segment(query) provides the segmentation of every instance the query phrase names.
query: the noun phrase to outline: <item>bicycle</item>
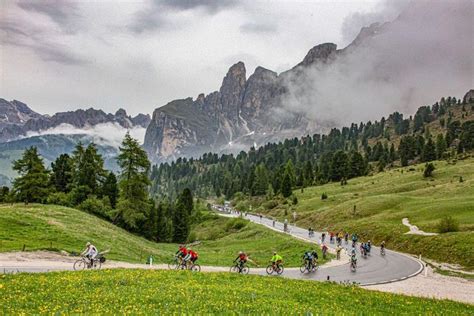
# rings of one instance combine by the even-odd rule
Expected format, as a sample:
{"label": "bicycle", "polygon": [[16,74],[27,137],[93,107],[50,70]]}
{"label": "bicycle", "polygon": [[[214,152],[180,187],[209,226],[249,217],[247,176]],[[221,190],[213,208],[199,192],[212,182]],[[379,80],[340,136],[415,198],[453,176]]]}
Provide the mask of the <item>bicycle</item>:
{"label": "bicycle", "polygon": [[234,272],[241,274],[247,274],[249,273],[249,269],[248,265],[245,264],[241,265],[240,263],[236,262],[235,265],[234,265],[230,267],[230,271],[231,273]]}
{"label": "bicycle", "polygon": [[186,261],[182,259],[181,260],[179,266],[178,265],[177,269],[184,270],[189,270],[193,272],[200,272],[201,270],[201,269],[200,265],[191,261]]}
{"label": "bicycle", "polygon": [[386,248],[382,247],[380,249],[380,254],[381,256],[385,256],[385,249]]}
{"label": "bicycle", "polygon": [[274,264],[273,263],[269,265],[268,265],[266,269],[266,273],[269,275],[272,275],[273,273],[274,272],[280,275],[283,273],[284,269],[283,265],[278,263]]}
{"label": "bicycle", "polygon": [[357,266],[357,265],[356,261],[352,261],[351,259],[350,268],[351,272],[356,272]]}
{"label": "bicycle", "polygon": [[178,256],[175,256],[168,264],[168,268],[171,270],[178,270],[182,264],[182,258]]}
{"label": "bicycle", "polygon": [[300,267],[300,272],[303,273],[308,272],[308,273],[317,271],[318,267],[317,262],[309,262],[308,260],[304,260],[302,265]]}
{"label": "bicycle", "polygon": [[[78,271],[86,269],[91,269],[100,270],[101,266],[102,263],[105,262],[105,257],[104,257],[99,254],[92,260],[89,258],[84,256],[80,259],[74,262],[73,267],[74,271]],[[94,262],[92,264],[91,260],[92,261]]]}

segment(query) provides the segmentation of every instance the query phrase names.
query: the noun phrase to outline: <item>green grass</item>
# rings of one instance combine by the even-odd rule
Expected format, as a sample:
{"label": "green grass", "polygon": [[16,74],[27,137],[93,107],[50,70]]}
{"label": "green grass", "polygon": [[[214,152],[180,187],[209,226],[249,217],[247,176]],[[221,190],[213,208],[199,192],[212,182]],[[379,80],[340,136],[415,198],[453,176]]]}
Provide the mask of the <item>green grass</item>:
{"label": "green grass", "polygon": [[[0,252],[13,251],[20,251],[25,244],[27,251],[46,249],[79,253],[87,241],[91,241],[101,250],[110,249],[108,259],[144,263],[149,254],[153,254],[155,263],[164,263],[170,261],[177,249],[177,244],[155,243],[127,232],[109,223],[94,216],[75,209],[59,206],[34,204],[26,206],[22,204],[8,205],[0,205]],[[272,255],[272,250],[277,250],[284,257],[286,266],[298,266],[300,262],[300,257],[305,249],[311,248],[310,244],[292,238],[284,234],[275,232],[244,220],[244,227],[235,226],[236,219],[223,218],[215,216],[206,216],[206,220],[193,229],[196,236],[202,239],[201,243],[194,247],[200,255],[199,261],[200,265],[230,266],[240,250],[248,252],[253,260],[264,266]]]}
{"label": "green grass", "polygon": [[227,314],[276,315],[351,314],[384,315],[388,314],[449,315],[473,315],[474,306],[445,300],[425,299],[365,290],[357,287],[347,287],[330,283],[292,280],[280,278],[222,273],[193,273],[186,271],[115,270],[6,275],[0,276],[0,312],[6,315],[27,314],[75,314],[79,313],[92,314]]}
{"label": "green grass", "polygon": [[[292,206],[280,204],[272,209],[261,209],[262,201],[252,200],[254,208],[263,213],[281,219],[285,218],[285,211],[291,215],[293,211],[297,211],[297,224],[304,227],[311,226],[318,229],[341,230],[357,233],[365,239],[370,239],[377,244],[383,240],[387,242],[388,248],[395,249],[414,254],[420,254],[441,262],[459,263],[470,270],[474,269],[474,158],[469,158],[452,164],[442,161],[434,162],[436,168],[433,179],[423,179],[423,164],[391,170],[373,175],[349,180],[348,185],[342,186],[338,183],[332,183],[294,191],[299,203]],[[428,232],[437,232],[437,223],[445,216],[451,216],[460,223],[460,231],[431,236],[406,235],[408,228],[402,224],[402,218],[407,217],[412,225],[416,225],[421,229]],[[328,200],[321,200],[321,196],[324,191],[328,196]],[[351,212],[356,204],[356,213]],[[464,182],[458,181],[462,175]]]}

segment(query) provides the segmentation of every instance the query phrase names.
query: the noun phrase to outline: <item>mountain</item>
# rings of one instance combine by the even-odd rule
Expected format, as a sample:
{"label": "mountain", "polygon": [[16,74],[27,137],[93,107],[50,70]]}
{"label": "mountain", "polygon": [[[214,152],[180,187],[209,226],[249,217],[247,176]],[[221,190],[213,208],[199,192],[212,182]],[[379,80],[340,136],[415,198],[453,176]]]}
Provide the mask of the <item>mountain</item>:
{"label": "mountain", "polygon": [[4,99],[0,99],[0,142],[5,142],[27,136],[31,132],[44,132],[65,124],[74,128],[81,129],[108,123],[116,124],[126,129],[137,127],[146,128],[150,121],[150,115],[140,114],[134,117],[129,116],[124,109],[119,109],[115,114],[107,113],[101,110],[90,108],[86,110],[80,109],[74,111],[62,112],[58,112],[52,116],[39,114],[30,109],[26,104],[15,100],[10,102]]}
{"label": "mountain", "polygon": [[312,47],[300,63],[280,74],[259,66],[249,77],[243,62],[238,62],[230,67],[218,91],[172,101],[154,111],[144,139],[144,147],[153,161],[157,162],[173,160],[180,156],[196,157],[206,152],[237,152],[272,141],[321,132],[356,121],[368,121],[396,111],[411,113],[420,105],[441,97],[440,93],[458,95],[471,87],[473,58],[472,51],[472,32],[469,27],[473,23],[470,14],[472,7],[469,1],[446,2],[420,1],[412,2],[393,22],[375,23],[363,28],[354,40],[346,47],[340,50],[334,43],[325,43]]}

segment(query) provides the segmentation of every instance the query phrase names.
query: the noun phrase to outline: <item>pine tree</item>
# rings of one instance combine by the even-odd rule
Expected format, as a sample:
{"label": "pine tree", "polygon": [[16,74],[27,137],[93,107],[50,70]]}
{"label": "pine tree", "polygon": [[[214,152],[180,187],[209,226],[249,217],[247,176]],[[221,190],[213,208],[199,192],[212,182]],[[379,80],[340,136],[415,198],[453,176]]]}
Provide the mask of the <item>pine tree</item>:
{"label": "pine tree", "polygon": [[55,161],[51,163],[51,183],[54,187],[56,191],[61,192],[69,192],[71,188],[73,164],[72,160],[68,154],[61,154]]}
{"label": "pine tree", "polygon": [[174,211],[173,222],[173,241],[179,243],[186,242],[190,232],[190,207],[192,211],[193,204],[189,205],[189,200],[190,190],[186,188],[179,197],[176,203]]}
{"label": "pine tree", "polygon": [[424,144],[423,151],[421,157],[421,158],[423,162],[427,162],[431,161],[436,160],[436,149],[434,143],[430,137],[425,145]]}
{"label": "pine tree", "polygon": [[355,151],[354,151],[350,153],[349,164],[349,178],[358,177],[366,174],[367,167],[365,161],[363,157],[359,152]]}
{"label": "pine tree", "polygon": [[109,172],[107,177],[104,183],[102,188],[102,192],[103,196],[108,198],[111,206],[114,210],[116,208],[117,198],[118,200],[119,191],[117,182],[117,178],[113,172]]}
{"label": "pine tree", "polygon": [[100,190],[107,174],[104,168],[104,162],[102,156],[98,153],[96,145],[92,142],[85,149],[82,143],[78,143],[73,153],[72,162],[73,162],[72,179],[72,196],[73,204],[78,205],[88,198],[89,195],[101,196],[101,192]]}
{"label": "pine tree", "polygon": [[312,160],[307,160],[305,164],[304,171],[304,186],[310,186],[313,184],[314,178],[313,167],[311,161]]}
{"label": "pine tree", "polygon": [[330,179],[334,181],[339,181],[344,178],[347,178],[349,171],[349,162],[347,154],[343,151],[342,150],[338,150],[334,155],[332,160],[330,172]]}
{"label": "pine tree", "polygon": [[268,187],[269,182],[268,179],[268,173],[266,168],[264,164],[262,163],[255,168],[255,176],[252,189],[251,191],[253,195],[257,196],[261,195],[265,195]]}
{"label": "pine tree", "polygon": [[281,192],[283,196],[284,197],[286,198],[292,195],[292,188],[291,181],[291,177],[288,171],[286,171],[284,175],[283,180],[281,186]]}
{"label": "pine tree", "polygon": [[117,159],[118,164],[120,168],[119,187],[120,190],[118,203],[114,218],[114,222],[119,223],[130,230],[136,230],[139,223],[147,217],[150,207],[148,199],[148,187],[150,183],[148,176],[150,165],[148,158],[145,152],[140,146],[137,140],[133,139],[127,132],[120,148],[120,153]]}
{"label": "pine tree", "polygon": [[444,156],[443,155],[447,148],[446,142],[442,134],[438,134],[437,136],[436,143],[436,151],[438,159],[440,159]]}
{"label": "pine tree", "polygon": [[24,151],[21,158],[13,162],[13,168],[19,175],[13,182],[13,191],[17,200],[25,202],[26,204],[32,202],[41,202],[45,200],[50,190],[49,185],[49,177],[48,172],[44,167],[42,158],[39,155],[36,147],[30,147]]}

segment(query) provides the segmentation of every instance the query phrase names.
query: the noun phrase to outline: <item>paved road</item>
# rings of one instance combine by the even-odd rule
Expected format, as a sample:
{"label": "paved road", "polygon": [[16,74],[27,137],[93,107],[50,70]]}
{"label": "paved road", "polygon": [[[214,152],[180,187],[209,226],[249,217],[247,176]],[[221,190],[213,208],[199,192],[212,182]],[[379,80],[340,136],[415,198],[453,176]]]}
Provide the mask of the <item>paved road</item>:
{"label": "paved road", "polygon": [[[291,269],[285,270],[284,275],[286,277],[298,279],[321,280],[327,280],[328,276],[331,281],[342,282],[356,282],[362,285],[381,283],[404,279],[408,277],[416,275],[422,271],[423,265],[417,260],[407,255],[392,251],[387,250],[385,256],[380,256],[380,249],[377,247],[372,247],[371,254],[366,259],[361,257],[358,248],[358,264],[356,272],[350,272],[349,261],[345,264],[338,266],[323,268],[313,273],[307,274],[302,274],[299,270]],[[309,241],[315,242],[319,242],[322,233],[315,232],[314,237],[309,238],[307,230],[302,228],[289,225],[290,234],[295,237]],[[251,221],[268,227],[283,231],[283,223],[276,221],[273,227],[273,220],[263,217],[261,220],[258,216],[247,214],[246,218]],[[336,244],[329,243],[327,237],[326,245],[331,248],[335,248]],[[346,246],[343,240],[342,246],[350,249],[351,242]],[[258,272],[258,274],[264,274],[264,272]],[[238,216],[234,214],[231,216]]]}

